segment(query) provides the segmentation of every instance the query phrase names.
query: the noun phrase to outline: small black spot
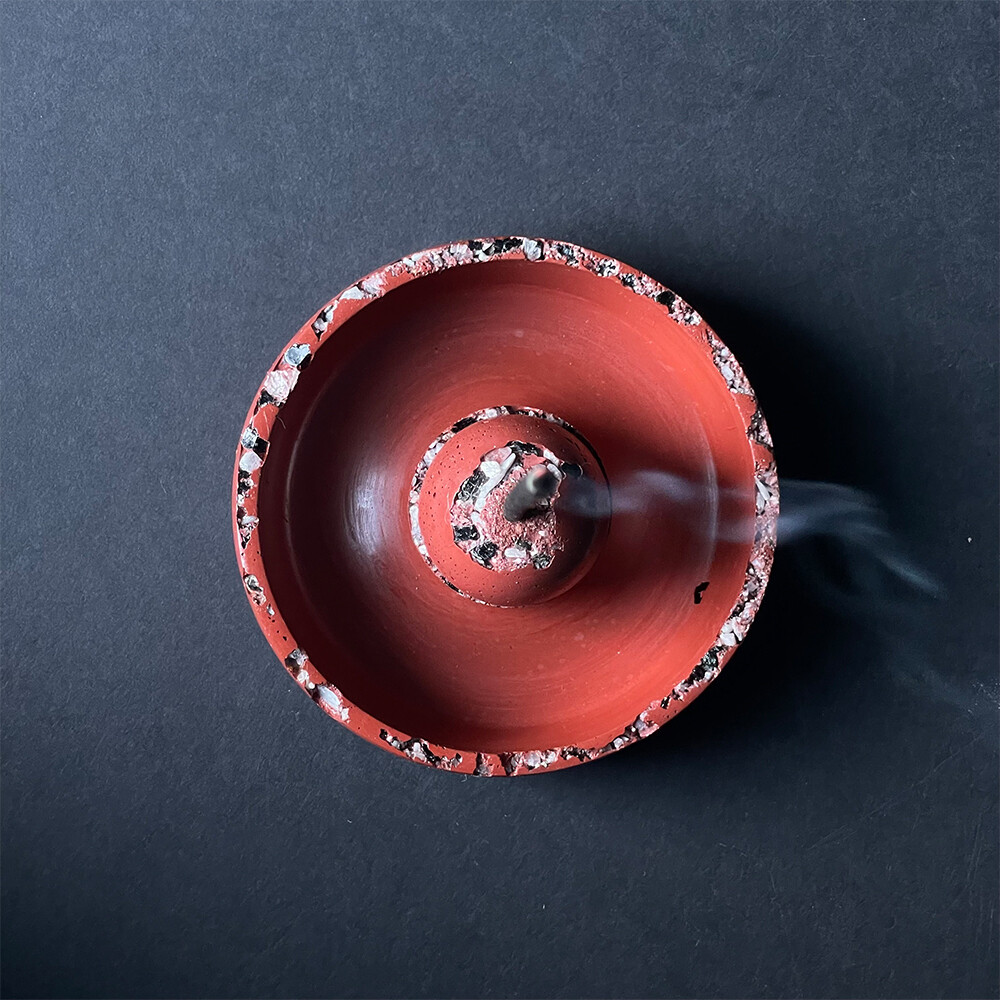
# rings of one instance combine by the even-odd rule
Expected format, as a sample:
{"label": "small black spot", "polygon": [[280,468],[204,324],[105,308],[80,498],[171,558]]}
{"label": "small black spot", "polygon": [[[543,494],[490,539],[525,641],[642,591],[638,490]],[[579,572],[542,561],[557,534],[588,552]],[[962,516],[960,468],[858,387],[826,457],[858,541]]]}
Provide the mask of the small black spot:
{"label": "small black spot", "polygon": [[460,526],[453,527],[453,537],[456,542],[470,541],[475,540],[479,537],[479,533],[476,527],[472,525]]}
{"label": "small black spot", "polygon": [[705,581],[696,586],[694,590],[694,602],[696,605],[701,603],[703,594],[709,585],[709,581]]}
{"label": "small black spot", "polygon": [[470,551],[470,554],[474,560],[482,565],[487,569],[491,568],[491,564],[492,558],[496,555],[498,548],[496,544],[492,542],[484,542]]}
{"label": "small black spot", "polygon": [[552,562],[552,555],[545,553],[539,553],[532,558],[532,564],[536,570],[542,570],[547,568]]}
{"label": "small black spot", "polygon": [[582,477],[583,473],[581,466],[575,463],[563,463],[560,467],[560,469],[564,475],[574,478],[578,478]]}
{"label": "small black spot", "polygon": [[632,290],[635,290],[637,286],[637,280],[635,276],[627,273],[619,274],[619,279],[622,285]]}
{"label": "small black spot", "polygon": [[258,436],[254,444],[252,449],[255,454],[262,459],[266,456],[268,445],[268,441]]}
{"label": "small black spot", "polygon": [[494,243],[494,253],[504,253],[521,247],[521,242],[519,239],[508,238],[499,240]]}
{"label": "small black spot", "polygon": [[556,244],[556,250],[559,254],[559,255],[571,265],[578,266],[578,260],[574,249],[568,246],[561,244]]}
{"label": "small black spot", "polygon": [[265,390],[262,390],[257,404],[257,409],[270,404],[280,406],[278,400]]}
{"label": "small black spot", "polygon": [[660,304],[665,306],[669,309],[672,309],[676,301],[677,296],[672,292],[666,289],[656,296],[656,301]]}
{"label": "small black spot", "polygon": [[586,266],[596,274],[603,277],[609,277],[617,273],[617,266],[615,262],[611,260],[600,258],[602,259],[590,259],[585,261]]}
{"label": "small black spot", "polygon": [[718,667],[718,651],[713,647],[694,668],[688,678],[688,683],[692,685],[698,684],[707,678],[710,673],[716,671]]}
{"label": "small black spot", "polygon": [[748,432],[751,440],[769,449],[772,447],[766,436],[763,416],[759,408],[754,413],[748,425]]}
{"label": "small black spot", "polygon": [[462,484],[455,496],[454,502],[464,502],[472,500],[477,495],[479,487],[483,485],[486,481],[486,476],[481,470],[477,469]]}
{"label": "small black spot", "polygon": [[526,454],[536,456],[541,456],[541,451],[536,445],[519,441],[509,441],[506,446],[517,455],[522,456]]}
{"label": "small black spot", "polygon": [[532,543],[527,537],[520,537],[515,540],[514,545],[519,548],[529,553],[532,549]]}
{"label": "small black spot", "polygon": [[501,753],[499,756],[501,763],[507,776],[513,776],[522,762],[522,758],[520,754],[516,753]]}
{"label": "small black spot", "polygon": [[452,432],[457,433],[469,426],[477,422],[477,418],[474,416],[469,416],[455,423],[452,427]]}
{"label": "small black spot", "polygon": [[469,250],[475,253],[483,249],[483,242],[478,240],[470,240],[468,243]]}

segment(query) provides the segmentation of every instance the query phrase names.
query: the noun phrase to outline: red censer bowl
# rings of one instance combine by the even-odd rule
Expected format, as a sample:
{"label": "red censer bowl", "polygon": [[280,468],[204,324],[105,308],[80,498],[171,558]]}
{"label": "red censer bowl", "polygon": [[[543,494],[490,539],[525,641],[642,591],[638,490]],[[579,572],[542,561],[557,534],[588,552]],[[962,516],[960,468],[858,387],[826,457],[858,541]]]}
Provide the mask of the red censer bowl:
{"label": "red censer bowl", "polygon": [[233,483],[234,535],[244,585],[259,625],[291,676],[326,713],[380,747],[428,766],[475,775],[519,775],[557,769],[598,758],[650,735],[714,679],[746,633],[762,598],[773,556],[779,494],[770,438],[752,389],[732,354],[692,308],[654,279],[607,256],[562,241],[517,237],[462,241],[417,253],[373,272],[335,297],[296,333],[263,380],[240,437]]}

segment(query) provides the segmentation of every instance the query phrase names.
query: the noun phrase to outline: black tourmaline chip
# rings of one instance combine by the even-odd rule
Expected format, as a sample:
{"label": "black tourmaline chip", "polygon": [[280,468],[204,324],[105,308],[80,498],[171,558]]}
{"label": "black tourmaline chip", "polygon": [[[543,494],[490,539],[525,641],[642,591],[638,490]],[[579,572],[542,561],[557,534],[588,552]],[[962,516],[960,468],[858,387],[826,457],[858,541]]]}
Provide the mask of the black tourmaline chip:
{"label": "black tourmaline chip", "polygon": [[562,244],[557,244],[556,249],[560,256],[571,264],[577,264],[578,262],[575,252],[572,248]]}
{"label": "black tourmaline chip", "polygon": [[471,550],[470,554],[472,558],[486,568],[490,568],[492,559],[496,555],[498,548],[496,544],[492,542],[485,542]]}
{"label": "black tourmaline chip", "polygon": [[471,541],[477,539],[479,535],[477,528],[471,524],[467,526],[459,526],[453,528],[453,537],[456,542]]}
{"label": "black tourmaline chip", "polygon": [[709,673],[716,670],[718,666],[718,655],[715,649],[711,649],[706,655],[694,668],[688,678],[688,681],[692,684],[696,684],[701,682],[707,677]]}
{"label": "black tourmaline chip", "polygon": [[660,304],[665,306],[669,309],[673,308],[677,296],[669,290],[665,290],[656,296],[656,301]]}
{"label": "black tourmaline chip", "polygon": [[618,276],[622,285],[631,289],[635,290],[637,283],[636,277],[631,274],[625,273]]}
{"label": "black tourmaline chip", "polygon": [[581,466],[575,463],[563,463],[560,468],[563,474],[568,477],[577,478],[581,477],[583,473]]}
{"label": "black tourmaline chip", "polygon": [[541,570],[546,568],[551,564],[552,560],[551,555],[544,553],[540,553],[533,557],[532,562],[535,569]]}
{"label": "black tourmaline chip", "polygon": [[703,594],[709,585],[707,581],[699,584],[694,591],[694,604],[700,604],[702,599]]}
{"label": "black tourmaline chip", "polygon": [[476,422],[476,416],[469,416],[455,423],[452,427],[452,432],[457,433],[467,427],[470,426]]}
{"label": "black tourmaline chip", "polygon": [[536,445],[519,441],[508,441],[507,446],[511,451],[520,456],[527,454],[535,456],[541,456],[541,451]]}
{"label": "black tourmaline chip", "polygon": [[464,481],[461,486],[455,497],[455,502],[463,502],[472,500],[477,494],[479,487],[486,482],[486,476],[481,470],[476,469],[471,476]]}

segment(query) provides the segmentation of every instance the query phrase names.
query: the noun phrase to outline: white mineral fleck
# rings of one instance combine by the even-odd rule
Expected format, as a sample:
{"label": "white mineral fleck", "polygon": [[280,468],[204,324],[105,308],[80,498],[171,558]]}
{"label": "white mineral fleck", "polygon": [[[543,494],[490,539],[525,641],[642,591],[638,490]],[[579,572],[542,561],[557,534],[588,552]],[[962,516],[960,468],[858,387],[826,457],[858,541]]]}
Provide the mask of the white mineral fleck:
{"label": "white mineral fleck", "polygon": [[511,452],[502,464],[491,462],[482,462],[481,469],[488,479],[480,489],[474,505],[477,511],[482,511],[486,503],[489,493],[499,485],[515,462],[516,455]]}
{"label": "white mineral fleck", "polygon": [[291,366],[298,367],[310,354],[310,348],[304,344],[295,344],[286,351],[284,355],[285,362]]}
{"label": "white mineral fleck", "polygon": [[339,716],[342,721],[347,721],[349,717],[349,710],[342,702],[338,692],[332,687],[325,685],[318,686],[318,695],[321,701],[333,710],[333,712]]}
{"label": "white mineral fleck", "polygon": [[264,382],[264,390],[279,403],[285,402],[296,382],[299,374],[296,369],[282,369],[269,372]]}
{"label": "white mineral fleck", "polygon": [[251,473],[260,468],[262,464],[261,458],[254,451],[247,451],[242,456],[239,463],[239,467],[243,472]]}

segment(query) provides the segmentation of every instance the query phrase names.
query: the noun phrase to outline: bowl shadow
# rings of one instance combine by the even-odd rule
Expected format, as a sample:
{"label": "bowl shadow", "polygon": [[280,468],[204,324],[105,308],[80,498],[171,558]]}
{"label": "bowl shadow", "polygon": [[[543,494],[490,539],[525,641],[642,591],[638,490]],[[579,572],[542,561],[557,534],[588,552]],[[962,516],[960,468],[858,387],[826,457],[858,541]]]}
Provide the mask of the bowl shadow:
{"label": "bowl shadow", "polygon": [[[836,561],[848,559],[847,575],[879,555],[855,546],[835,558],[813,539],[782,542],[779,521],[779,546],[767,591],[749,635],[716,681],[658,732],[619,753],[564,773],[570,782],[620,781],[623,772],[638,771],[645,781],[664,769],[664,763],[708,750],[732,760],[781,738],[791,729],[802,731],[803,716],[815,721],[847,709],[858,694],[858,679],[843,669],[845,663],[878,660],[899,636],[899,615],[911,616],[919,609],[920,595],[906,593],[890,607],[875,594],[856,593],[848,604],[830,598],[840,581],[827,579],[845,570]],[[756,392],[774,439],[778,471],[782,481],[843,484],[884,496],[884,460],[892,443],[870,433],[871,424],[866,411],[872,403],[845,363],[817,347],[816,340],[783,318],[706,289],[686,287],[685,295],[738,358]],[[876,684],[865,688],[865,697],[891,698],[891,688]]]}

